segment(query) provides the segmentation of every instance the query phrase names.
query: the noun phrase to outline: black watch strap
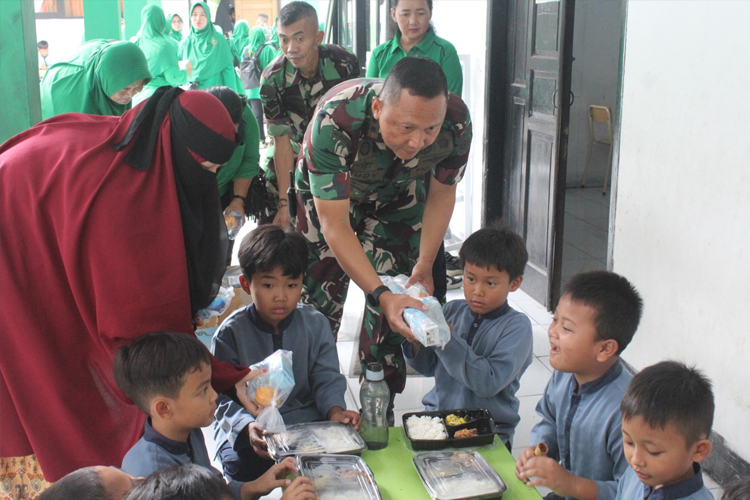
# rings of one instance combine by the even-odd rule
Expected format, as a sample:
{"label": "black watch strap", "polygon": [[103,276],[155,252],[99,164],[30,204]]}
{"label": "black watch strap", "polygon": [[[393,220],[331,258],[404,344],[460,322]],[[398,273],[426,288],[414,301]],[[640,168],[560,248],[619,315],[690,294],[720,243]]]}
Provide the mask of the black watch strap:
{"label": "black watch strap", "polygon": [[384,292],[388,292],[391,290],[385,285],[381,285],[371,292],[367,294],[367,300],[369,305],[373,307],[379,307],[380,303],[380,297]]}

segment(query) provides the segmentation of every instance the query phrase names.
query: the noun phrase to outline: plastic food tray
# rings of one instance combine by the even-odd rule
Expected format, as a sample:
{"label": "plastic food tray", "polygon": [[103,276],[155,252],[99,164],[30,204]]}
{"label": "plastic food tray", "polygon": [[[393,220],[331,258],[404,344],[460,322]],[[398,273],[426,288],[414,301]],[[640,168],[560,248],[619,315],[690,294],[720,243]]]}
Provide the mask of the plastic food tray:
{"label": "plastic food tray", "polygon": [[[497,428],[488,410],[484,409],[464,409],[460,410],[446,410],[442,411],[406,413],[402,417],[404,431],[414,451],[429,450],[439,450],[449,447],[473,447],[489,445],[493,443]],[[414,439],[410,436],[406,421],[411,416],[420,416],[439,417],[447,431],[448,439],[434,440]],[[446,425],[445,418],[452,414],[464,417],[468,420],[465,424],[454,426]],[[479,431],[477,436],[466,438],[454,438],[455,434],[458,430],[475,428]]]}
{"label": "plastic food tray", "polygon": [[373,475],[370,469],[360,457],[351,455],[336,455],[319,454],[315,455],[300,455],[297,459],[298,474],[311,478],[314,483],[320,500],[381,500],[381,496]]}
{"label": "plastic food tray", "polygon": [[302,454],[321,453],[359,455],[367,446],[352,425],[327,421],[292,425],[288,426],[286,432],[265,436],[270,456],[275,460],[280,460],[286,457]]}
{"label": "plastic food tray", "polygon": [[493,499],[501,498],[507,487],[497,473],[477,451],[469,452],[465,451],[447,452],[443,451],[425,453],[416,455],[413,460],[421,480],[431,497],[436,500]]}

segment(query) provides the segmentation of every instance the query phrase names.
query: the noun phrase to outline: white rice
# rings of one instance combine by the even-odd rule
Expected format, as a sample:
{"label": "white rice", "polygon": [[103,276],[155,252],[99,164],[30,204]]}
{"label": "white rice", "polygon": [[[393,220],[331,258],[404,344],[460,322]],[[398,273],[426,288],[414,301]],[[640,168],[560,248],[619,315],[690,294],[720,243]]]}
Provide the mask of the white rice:
{"label": "white rice", "polygon": [[351,490],[346,490],[346,493],[339,492],[333,491],[319,491],[317,492],[319,500],[370,500],[370,496],[363,491]]}
{"label": "white rice", "polygon": [[471,477],[461,477],[459,478],[453,478],[445,480],[441,486],[440,493],[452,498],[474,497],[500,491],[498,485],[493,481],[486,479],[475,479]]}
{"label": "white rice", "polygon": [[438,417],[420,416],[413,415],[406,420],[406,424],[409,436],[413,440],[438,440],[447,439],[447,435],[441,419]]}
{"label": "white rice", "polygon": [[327,453],[339,453],[356,449],[358,444],[339,427],[331,427],[329,428],[315,428],[313,432],[315,435],[321,442],[324,448]]}

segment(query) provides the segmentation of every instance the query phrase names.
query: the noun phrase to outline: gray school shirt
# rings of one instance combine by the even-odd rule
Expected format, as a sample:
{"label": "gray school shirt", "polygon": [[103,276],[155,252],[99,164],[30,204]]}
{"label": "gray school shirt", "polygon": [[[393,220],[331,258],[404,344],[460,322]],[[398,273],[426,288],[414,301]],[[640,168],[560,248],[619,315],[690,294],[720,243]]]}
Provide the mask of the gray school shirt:
{"label": "gray school shirt", "polygon": [[[157,471],[173,465],[196,464],[206,468],[222,478],[221,472],[214,468],[211,464],[201,429],[194,429],[190,434],[187,442],[178,442],[164,436],[152,428],[149,418],[145,425],[144,434],[136,444],[128,451],[123,460],[121,469],[134,477],[146,477]],[[237,500],[239,499],[242,482],[230,481],[229,486]]]}
{"label": "gray school shirt", "polygon": [[[282,335],[274,335],[274,329],[257,315],[254,303],[234,313],[223,322],[212,339],[211,351],[217,359],[236,365],[249,366],[263,360],[278,349],[292,350],[292,358],[295,386],[287,401],[279,409],[286,425],[325,420],[330,409],[336,406],[346,409],[345,399],[346,379],[340,372],[335,340],[328,321],[323,314],[307,306],[300,305],[278,325]],[[214,437],[217,451],[227,440],[232,447],[238,436],[248,424],[256,420],[244,408],[220,393],[214,424]]]}
{"label": "gray school shirt", "polygon": [[642,483],[633,469],[629,467],[620,479],[615,500],[713,500],[714,496],[704,485],[700,465],[695,462],[693,466],[695,475],[688,479],[679,483],[664,487],[655,490],[649,486]]}
{"label": "gray school shirt", "polygon": [[505,442],[512,440],[515,428],[520,419],[518,412],[520,402],[515,395],[519,387],[519,380],[532,361],[533,338],[531,324],[527,316],[512,309],[508,303],[480,318],[472,312],[465,300],[455,300],[446,304],[443,309],[446,320],[453,326],[452,338],[443,349],[436,347],[422,347],[414,357],[411,343],[405,341],[401,346],[407,363],[424,376],[435,376],[435,387],[423,397],[422,403],[427,411],[468,408],[485,408],[489,410],[498,428],[498,436]]}
{"label": "gray school shirt", "polygon": [[573,374],[555,370],[535,411],[542,419],[531,431],[531,446],[543,442],[549,446],[549,457],[558,460],[563,467],[575,475],[596,481],[599,500],[614,500],[617,490],[617,481],[629,467],[623,454],[620,403],[632,377],[619,359],[603,376],[579,387]]}

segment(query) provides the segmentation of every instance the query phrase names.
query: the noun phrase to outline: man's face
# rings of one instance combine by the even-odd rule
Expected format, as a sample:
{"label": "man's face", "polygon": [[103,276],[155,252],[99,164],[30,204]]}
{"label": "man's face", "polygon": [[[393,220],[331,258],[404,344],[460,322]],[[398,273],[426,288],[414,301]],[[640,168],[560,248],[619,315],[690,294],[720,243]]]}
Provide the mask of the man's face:
{"label": "man's face", "polygon": [[300,69],[305,73],[310,73],[314,74],[317,70],[318,58],[318,47],[322,41],[323,37],[323,33],[311,20],[302,18],[289,25],[283,26],[279,24],[277,31],[279,38],[280,48],[286,57],[295,68]]}
{"label": "man's face", "polygon": [[408,89],[403,89],[398,101],[389,103],[374,97],[372,103],[373,115],[379,122],[381,134],[386,145],[402,160],[411,160],[423,149],[430,145],[435,141],[444,121],[447,109],[447,97],[440,95],[431,99],[410,95]]}

